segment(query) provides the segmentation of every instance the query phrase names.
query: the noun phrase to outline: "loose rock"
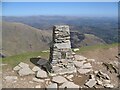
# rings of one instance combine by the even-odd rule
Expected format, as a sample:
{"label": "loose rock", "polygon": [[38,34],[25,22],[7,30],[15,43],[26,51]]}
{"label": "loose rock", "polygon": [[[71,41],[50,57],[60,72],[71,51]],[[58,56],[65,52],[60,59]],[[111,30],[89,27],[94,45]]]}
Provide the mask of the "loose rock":
{"label": "loose rock", "polygon": [[18,72],[20,76],[24,76],[28,75],[35,74],[29,67],[25,67],[25,68],[20,69]]}
{"label": "loose rock", "polygon": [[72,78],[75,76],[72,75],[70,75],[66,77],[68,80],[73,81]]}
{"label": "loose rock", "polygon": [[95,59],[87,59],[87,61],[91,62],[95,62]]}
{"label": "loose rock", "polygon": [[77,90],[78,89],[79,90],[79,86],[75,84],[72,82],[66,82],[62,84],[59,88],[75,88]]}
{"label": "loose rock", "polygon": [[21,67],[20,66],[16,66],[12,69],[15,71],[17,71],[21,69]]}
{"label": "loose rock", "polygon": [[83,56],[79,55],[75,55],[75,60],[86,60],[87,58]]}
{"label": "loose rock", "polygon": [[63,83],[67,81],[63,76],[55,76],[57,77],[53,77],[52,81],[58,83],[59,84]]}
{"label": "loose rock", "polygon": [[92,68],[91,64],[89,63],[84,64],[81,68],[86,69]]}
{"label": "loose rock", "polygon": [[50,90],[52,89],[57,90],[57,84],[55,83],[53,83],[47,86],[47,90],[51,89]]}
{"label": "loose rock", "polygon": [[45,81],[37,78],[33,78],[33,81],[38,82],[38,83],[41,82],[43,83]]}
{"label": "loose rock", "polygon": [[84,62],[74,61],[73,60],[74,65],[79,68],[83,66]]}
{"label": "loose rock", "polygon": [[40,70],[38,71],[36,76],[39,78],[47,78],[48,77],[46,72],[42,70]]}
{"label": "loose rock", "polygon": [[13,82],[17,80],[18,79],[17,76],[6,76],[4,79],[8,82]]}
{"label": "loose rock", "polygon": [[103,78],[103,83],[107,84],[111,82],[110,80],[104,80]]}
{"label": "loose rock", "polygon": [[29,65],[25,63],[21,62],[18,64],[21,68],[25,68],[30,66]]}
{"label": "loose rock", "polygon": [[37,86],[34,87],[36,88],[41,88],[41,85],[37,85]]}
{"label": "loose rock", "polygon": [[36,66],[34,66],[32,70],[35,72],[40,70],[40,67]]}
{"label": "loose rock", "polygon": [[104,87],[109,88],[113,88],[115,87],[111,84],[105,84]]}
{"label": "loose rock", "polygon": [[91,79],[86,83],[85,84],[85,85],[91,88],[97,84],[95,83],[97,83],[95,79]]}
{"label": "loose rock", "polygon": [[95,77],[92,73],[90,76],[90,79],[95,79]]}
{"label": "loose rock", "polygon": [[103,87],[103,82],[97,79],[97,83],[98,85],[102,85]]}
{"label": "loose rock", "polygon": [[105,79],[110,80],[110,78],[107,74],[100,71],[99,71],[97,75],[102,78]]}
{"label": "loose rock", "polygon": [[81,74],[85,74],[88,73],[93,69],[80,69],[77,71]]}
{"label": "loose rock", "polygon": [[76,48],[72,50],[75,51],[75,52],[80,50],[78,49],[80,48]]}

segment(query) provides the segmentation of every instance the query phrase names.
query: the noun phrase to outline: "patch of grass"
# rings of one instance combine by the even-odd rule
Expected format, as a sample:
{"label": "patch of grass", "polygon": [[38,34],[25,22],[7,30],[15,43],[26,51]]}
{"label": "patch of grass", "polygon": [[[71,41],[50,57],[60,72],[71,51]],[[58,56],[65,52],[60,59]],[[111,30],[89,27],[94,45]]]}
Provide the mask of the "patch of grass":
{"label": "patch of grass", "polygon": [[79,54],[79,53],[93,50],[100,49],[106,49],[114,47],[120,45],[120,43],[115,43],[111,44],[104,44],[91,46],[85,46],[78,49],[80,50],[75,52],[78,54]]}
{"label": "patch of grass", "polygon": [[2,59],[2,62],[9,65],[13,67],[19,63],[22,62],[30,62],[30,58],[31,58],[35,57],[40,56],[46,59],[48,59],[49,55],[49,52],[43,52],[39,51],[41,52],[30,52],[17,55],[7,57]]}
{"label": "patch of grass", "polygon": [[[48,59],[49,57],[49,52],[44,52],[41,51],[37,52],[29,52],[17,55],[7,57],[2,59],[2,62],[9,65],[13,67],[18,64],[18,63],[23,62],[29,63],[30,62],[30,58],[37,57],[37,56],[41,56],[43,58]],[[80,50],[74,53],[79,54],[82,52],[89,51],[97,49],[105,49],[113,47],[120,45],[120,44],[116,43],[112,44],[108,44],[102,45],[88,46],[82,47],[78,49]]]}

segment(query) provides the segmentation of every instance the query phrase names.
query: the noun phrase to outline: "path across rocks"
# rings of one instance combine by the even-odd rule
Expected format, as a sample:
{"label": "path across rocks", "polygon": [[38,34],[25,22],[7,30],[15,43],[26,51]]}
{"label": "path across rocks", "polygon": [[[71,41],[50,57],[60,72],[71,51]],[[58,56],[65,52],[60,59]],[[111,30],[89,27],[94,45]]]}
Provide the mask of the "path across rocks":
{"label": "path across rocks", "polygon": [[[86,57],[79,55],[75,55],[75,60],[73,62],[75,66],[77,71],[76,73],[72,73],[61,75],[50,76],[49,73],[48,73],[42,69],[40,68],[42,67],[35,66],[32,68],[30,68],[29,64],[22,62],[21,62],[16,66],[13,69],[15,74],[16,73],[18,74],[13,76],[8,75],[4,76],[4,80],[3,81],[7,83],[11,82],[14,83],[13,87],[15,84],[16,86],[19,81],[26,81],[26,79],[29,85],[30,83],[32,87],[31,88],[62,88],[80,88],[99,88],[97,87],[104,88],[113,88],[115,84],[111,83],[111,77],[105,72],[98,70],[94,70],[92,64],[93,63],[95,62],[95,59],[87,59]],[[84,76],[89,77],[85,79],[84,83],[79,84],[74,81],[74,78],[81,78],[82,81],[83,75]],[[29,79],[30,79],[29,81],[25,78],[30,77]],[[80,82],[82,82],[81,81],[77,81]],[[33,83],[33,87],[32,85]],[[116,75],[117,77],[117,74]]]}

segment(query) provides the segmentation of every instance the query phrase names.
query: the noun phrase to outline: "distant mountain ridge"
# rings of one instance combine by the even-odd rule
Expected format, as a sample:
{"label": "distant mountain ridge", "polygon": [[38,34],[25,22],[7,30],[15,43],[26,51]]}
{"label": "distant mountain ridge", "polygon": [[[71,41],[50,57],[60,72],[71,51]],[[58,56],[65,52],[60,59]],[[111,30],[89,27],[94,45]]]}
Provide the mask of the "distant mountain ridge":
{"label": "distant mountain ridge", "polygon": [[71,30],[73,31],[76,30],[79,32],[80,32],[84,34],[92,34],[98,37],[103,39],[106,43],[111,43],[118,42],[118,19],[115,17],[86,17],[70,16],[48,16],[40,15],[38,16],[23,16],[19,17],[9,16],[3,16],[3,20],[5,21],[14,22],[18,22],[23,23],[36,28],[43,30],[52,30],[52,26],[56,24],[58,25],[65,24],[69,25]]}
{"label": "distant mountain ridge", "polygon": [[[3,24],[2,37],[3,42],[2,44],[3,48],[1,49],[3,49],[3,53],[6,55],[13,55],[21,53],[28,52],[39,51],[49,49],[50,43],[51,45],[52,37],[52,32],[50,31],[43,30],[37,29],[33,27],[20,23],[12,22],[4,22],[3,20],[2,26]],[[77,31],[71,31],[71,43],[72,47],[77,48],[77,47],[86,46],[94,45],[99,44],[103,44],[105,43],[104,40],[101,39],[93,35],[89,34],[83,34]]]}

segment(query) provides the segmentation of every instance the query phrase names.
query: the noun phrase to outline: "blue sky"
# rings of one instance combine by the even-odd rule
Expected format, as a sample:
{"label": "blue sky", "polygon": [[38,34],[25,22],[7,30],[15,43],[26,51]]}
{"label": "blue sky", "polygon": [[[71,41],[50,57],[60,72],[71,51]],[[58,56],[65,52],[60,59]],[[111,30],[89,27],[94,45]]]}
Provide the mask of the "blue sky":
{"label": "blue sky", "polygon": [[71,2],[72,3],[68,2],[4,2],[2,3],[2,7],[3,11],[2,12],[3,16],[23,16],[40,15],[57,15],[68,16],[66,15],[73,16],[103,16],[112,17],[117,16],[118,12],[118,5],[117,7],[118,3],[116,2],[95,2],[97,3],[93,2],[73,2],[75,3]]}

